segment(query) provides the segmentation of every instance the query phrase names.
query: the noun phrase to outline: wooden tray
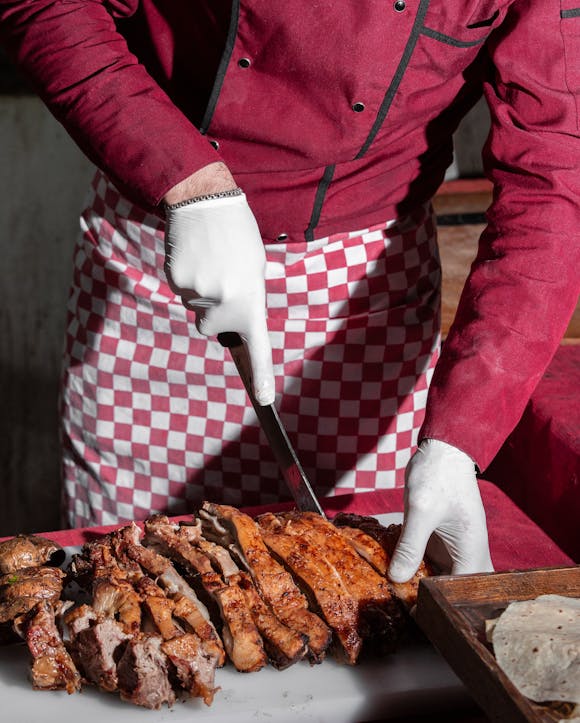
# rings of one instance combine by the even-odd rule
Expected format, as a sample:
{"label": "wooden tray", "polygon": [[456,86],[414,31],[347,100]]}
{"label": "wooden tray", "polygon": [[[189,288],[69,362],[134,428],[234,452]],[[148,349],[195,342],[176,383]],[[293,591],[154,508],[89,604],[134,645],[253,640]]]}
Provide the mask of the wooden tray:
{"label": "wooden tray", "polygon": [[421,579],[416,612],[417,623],[465,684],[474,698],[491,720],[509,723],[552,723],[568,716],[570,706],[552,706],[536,704],[521,694],[498,667],[492,649],[485,636],[485,620],[497,617],[510,602],[531,599],[543,594],[559,594],[580,598],[580,566],[487,574],[433,577]]}

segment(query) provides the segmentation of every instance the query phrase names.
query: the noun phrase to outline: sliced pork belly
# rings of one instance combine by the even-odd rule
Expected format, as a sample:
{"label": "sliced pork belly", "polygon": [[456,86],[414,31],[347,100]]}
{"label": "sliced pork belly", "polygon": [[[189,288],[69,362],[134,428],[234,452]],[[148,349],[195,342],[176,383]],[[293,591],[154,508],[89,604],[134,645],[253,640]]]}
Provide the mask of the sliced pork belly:
{"label": "sliced pork belly", "polygon": [[307,638],[309,655],[313,661],[318,662],[323,659],[331,640],[331,631],[319,616],[309,610],[307,599],[298,588],[289,572],[273,558],[265,544],[258,527],[252,518],[233,507],[205,502],[199,513],[202,523],[204,537],[229,548],[250,575],[260,595],[283,624]]}
{"label": "sliced pork belly", "polygon": [[173,559],[191,575],[198,577],[204,589],[218,605],[222,622],[221,635],[227,654],[238,671],[245,672],[257,671],[267,663],[267,659],[262,640],[242,591],[234,581],[230,584],[213,568],[210,560],[203,552],[192,545],[186,534],[181,534],[179,526],[171,523],[166,517],[158,516],[145,522],[146,544],[155,546],[156,551]]}
{"label": "sliced pork belly", "polygon": [[196,543],[219,570],[230,585],[237,585],[243,592],[246,602],[256,626],[263,640],[268,657],[273,666],[279,669],[284,669],[305,657],[308,651],[307,637],[282,623],[265,601],[261,597],[249,574],[239,569],[228,550],[217,544],[196,536]]}
{"label": "sliced pork belly", "polygon": [[[380,573],[386,577],[389,565],[401,532],[402,526],[395,524],[384,527],[376,518],[348,513],[339,513],[332,521],[337,526],[359,555],[363,557]],[[406,583],[395,583],[388,581],[389,586],[393,593],[406,609],[410,609],[416,604],[419,584],[422,578],[434,573],[427,561],[423,561],[414,577]]]}
{"label": "sliced pork belly", "polygon": [[356,663],[364,638],[384,649],[392,648],[396,642],[400,628],[400,612],[397,604],[390,592],[386,580],[356,553],[332,523],[315,513],[295,511],[276,515],[269,513],[259,516],[257,521],[266,543],[308,590],[311,598],[335,633],[342,646],[347,662]]}

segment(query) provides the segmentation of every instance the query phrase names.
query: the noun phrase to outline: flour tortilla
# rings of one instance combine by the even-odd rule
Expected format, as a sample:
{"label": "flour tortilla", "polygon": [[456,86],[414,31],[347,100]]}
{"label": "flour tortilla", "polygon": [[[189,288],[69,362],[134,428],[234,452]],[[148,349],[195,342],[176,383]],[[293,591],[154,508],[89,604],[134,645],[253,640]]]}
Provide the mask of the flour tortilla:
{"label": "flour tortilla", "polygon": [[489,638],[492,643],[498,665],[520,692],[535,702],[562,701],[580,703],[580,599],[554,595],[544,595],[532,600],[511,603],[496,621],[488,627]]}

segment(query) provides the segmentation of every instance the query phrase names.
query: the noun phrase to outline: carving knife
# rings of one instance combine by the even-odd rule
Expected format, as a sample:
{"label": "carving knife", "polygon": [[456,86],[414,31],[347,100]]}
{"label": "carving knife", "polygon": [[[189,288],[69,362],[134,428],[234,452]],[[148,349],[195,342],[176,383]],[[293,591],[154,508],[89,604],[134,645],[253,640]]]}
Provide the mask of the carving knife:
{"label": "carving knife", "polygon": [[286,483],[299,510],[315,512],[326,517],[293,448],[274,404],[262,406],[256,401],[252,387],[251,368],[247,351],[240,336],[235,332],[218,333],[218,341],[229,350],[252,403],[261,426],[274,454]]}

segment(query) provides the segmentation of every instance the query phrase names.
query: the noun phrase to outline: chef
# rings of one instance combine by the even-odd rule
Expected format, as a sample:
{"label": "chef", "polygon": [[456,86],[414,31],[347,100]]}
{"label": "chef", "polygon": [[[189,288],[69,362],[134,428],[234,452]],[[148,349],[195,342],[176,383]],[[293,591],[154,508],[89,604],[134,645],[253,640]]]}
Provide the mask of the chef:
{"label": "chef", "polygon": [[[65,503],[70,525],[114,523],[160,511],[179,513],[205,498],[237,505],[272,502],[284,492],[233,364],[214,337],[223,330],[240,333],[251,357],[256,398],[265,405],[275,401],[320,496],[406,484],[405,525],[389,574],[397,581],[410,578],[433,531],[445,543],[455,573],[491,570],[485,518],[476,481],[511,431],[561,339],[578,297],[580,254],[580,0],[414,0],[313,2],[114,0],[0,0],[0,41],[57,118],[99,169],[82,219],[69,304],[62,398]],[[493,118],[483,160],[495,190],[488,221],[452,327],[439,354],[440,273],[431,200],[452,158],[452,132],[483,91]]]}

